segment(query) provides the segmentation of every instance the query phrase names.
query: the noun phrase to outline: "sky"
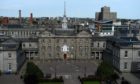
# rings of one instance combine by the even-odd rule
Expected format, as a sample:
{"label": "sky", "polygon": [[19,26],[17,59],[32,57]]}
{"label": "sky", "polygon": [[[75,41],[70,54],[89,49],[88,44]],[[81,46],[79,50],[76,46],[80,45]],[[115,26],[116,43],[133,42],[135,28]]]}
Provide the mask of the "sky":
{"label": "sky", "polygon": [[25,17],[29,17],[31,12],[32,14],[33,12],[33,16],[36,17],[54,17],[63,16],[64,6],[64,1],[66,1],[66,8],[67,16],[70,17],[82,17],[87,18],[85,17],[95,18],[95,12],[99,12],[101,8],[101,7],[106,6],[110,7],[111,11],[113,12],[117,12],[117,17],[119,18],[136,19],[140,19],[140,0],[0,0],[0,16],[17,17],[18,17],[18,10],[22,10],[22,16]]}

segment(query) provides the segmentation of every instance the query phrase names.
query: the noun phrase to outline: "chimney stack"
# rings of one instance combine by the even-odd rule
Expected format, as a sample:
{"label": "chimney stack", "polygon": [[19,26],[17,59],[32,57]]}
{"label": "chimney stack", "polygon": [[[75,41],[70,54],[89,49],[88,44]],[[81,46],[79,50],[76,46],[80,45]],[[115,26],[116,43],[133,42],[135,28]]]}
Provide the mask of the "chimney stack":
{"label": "chimney stack", "polygon": [[33,23],[33,14],[31,12],[29,22],[31,26]]}
{"label": "chimney stack", "polygon": [[21,10],[19,10],[19,24],[23,23],[22,22],[21,14]]}
{"label": "chimney stack", "polygon": [[2,20],[2,24],[4,25],[8,25],[9,23],[9,18],[8,17],[4,17]]}

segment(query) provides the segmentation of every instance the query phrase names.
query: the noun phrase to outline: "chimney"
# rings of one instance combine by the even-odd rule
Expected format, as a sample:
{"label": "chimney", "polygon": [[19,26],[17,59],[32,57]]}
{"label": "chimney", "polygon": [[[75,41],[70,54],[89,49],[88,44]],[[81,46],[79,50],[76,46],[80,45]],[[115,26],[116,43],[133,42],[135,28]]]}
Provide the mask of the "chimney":
{"label": "chimney", "polygon": [[2,24],[4,25],[8,25],[9,23],[9,18],[8,17],[4,17],[2,20]]}
{"label": "chimney", "polygon": [[21,10],[19,10],[19,24],[23,23],[22,22],[21,14]]}
{"label": "chimney", "polygon": [[31,12],[30,17],[29,21],[30,25],[33,25],[33,14]]}

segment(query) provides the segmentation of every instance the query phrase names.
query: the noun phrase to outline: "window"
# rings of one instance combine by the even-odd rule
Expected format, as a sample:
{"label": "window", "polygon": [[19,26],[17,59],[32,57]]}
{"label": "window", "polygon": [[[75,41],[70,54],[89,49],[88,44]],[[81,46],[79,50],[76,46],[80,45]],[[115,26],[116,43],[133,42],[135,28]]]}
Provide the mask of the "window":
{"label": "window", "polygon": [[98,41],[97,47],[99,47],[99,43]]}
{"label": "window", "polygon": [[103,43],[103,47],[105,47],[105,43]]}
{"label": "window", "polygon": [[58,45],[56,48],[57,51],[60,51],[60,47]]}
{"label": "window", "polygon": [[51,53],[49,53],[48,56],[51,57]]}
{"label": "window", "polygon": [[11,53],[8,53],[8,57],[11,58]]}
{"label": "window", "polygon": [[51,48],[52,50],[51,46],[48,46],[48,52],[51,52]]}
{"label": "window", "polygon": [[46,50],[46,47],[44,46],[42,46],[42,50]]}
{"label": "window", "polygon": [[25,47],[25,44],[23,44],[23,47]]}
{"label": "window", "polygon": [[56,42],[59,43],[59,39],[56,39]]}
{"label": "window", "polygon": [[11,64],[10,62],[8,65],[8,69],[11,70],[12,69]]}
{"label": "window", "polygon": [[138,55],[140,58],[140,51],[138,51]]}
{"label": "window", "polygon": [[124,62],[124,69],[127,69],[127,64],[128,66],[127,62]]}
{"label": "window", "polygon": [[125,55],[123,56],[128,57],[128,51],[125,51]]}
{"label": "window", "polygon": [[92,47],[94,47],[94,41],[92,44]]}
{"label": "window", "polygon": [[48,43],[51,43],[51,39],[50,40],[49,38]]}
{"label": "window", "polygon": [[43,44],[45,41],[43,38],[42,40]]}
{"label": "window", "polygon": [[85,51],[87,54],[88,50],[88,46],[85,47]]}
{"label": "window", "polygon": [[140,63],[137,63],[136,66],[137,70],[140,70]]}
{"label": "window", "polygon": [[31,44],[29,42],[29,47],[31,47]]}
{"label": "window", "polygon": [[64,43],[67,43],[67,41],[68,40],[64,39]]}

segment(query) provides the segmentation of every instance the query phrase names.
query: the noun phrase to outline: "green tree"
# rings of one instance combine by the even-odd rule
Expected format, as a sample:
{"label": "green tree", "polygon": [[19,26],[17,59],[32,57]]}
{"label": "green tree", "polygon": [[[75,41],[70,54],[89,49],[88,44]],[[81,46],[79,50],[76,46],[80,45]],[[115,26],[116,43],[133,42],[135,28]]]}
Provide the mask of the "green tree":
{"label": "green tree", "polygon": [[42,71],[32,62],[28,62],[27,65],[26,72],[24,76],[24,80],[25,84],[37,84],[40,78],[44,78],[42,77],[44,76]]}
{"label": "green tree", "polygon": [[97,70],[96,75],[104,79],[107,79],[111,77],[114,73],[114,68],[109,64],[105,62],[102,62],[99,66]]}
{"label": "green tree", "polygon": [[28,62],[27,65],[26,71],[26,75],[35,75],[39,78],[43,78],[43,76],[44,76],[42,71],[37,67],[39,66],[37,66],[32,62]]}
{"label": "green tree", "polygon": [[2,73],[0,69],[0,77]]}

